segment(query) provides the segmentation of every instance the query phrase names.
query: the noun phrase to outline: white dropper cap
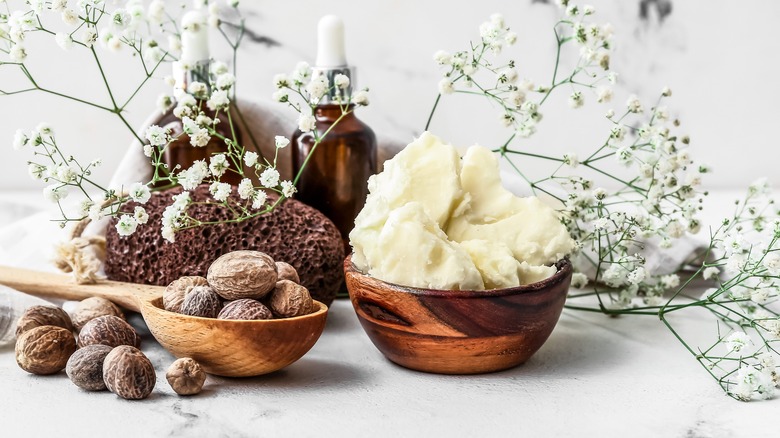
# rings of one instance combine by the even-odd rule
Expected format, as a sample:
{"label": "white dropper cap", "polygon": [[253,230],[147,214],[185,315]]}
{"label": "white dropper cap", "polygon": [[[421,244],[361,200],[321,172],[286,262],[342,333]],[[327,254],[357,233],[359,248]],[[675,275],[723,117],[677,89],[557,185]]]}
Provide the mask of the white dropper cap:
{"label": "white dropper cap", "polygon": [[316,67],[322,68],[345,67],[347,64],[345,53],[344,36],[344,25],[342,19],[334,15],[326,15],[320,19],[318,26],[318,48],[316,62]]}
{"label": "white dropper cap", "polygon": [[187,63],[195,63],[209,60],[210,56],[208,41],[208,29],[205,15],[199,9],[185,14],[182,19],[182,33],[181,37],[182,51],[181,61]]}

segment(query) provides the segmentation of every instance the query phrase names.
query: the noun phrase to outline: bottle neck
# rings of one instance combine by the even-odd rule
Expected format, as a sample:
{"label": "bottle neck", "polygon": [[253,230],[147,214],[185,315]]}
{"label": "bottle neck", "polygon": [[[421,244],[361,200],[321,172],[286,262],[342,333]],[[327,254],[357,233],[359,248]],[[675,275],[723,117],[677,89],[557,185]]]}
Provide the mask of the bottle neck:
{"label": "bottle neck", "polygon": [[[317,120],[322,121],[334,121],[339,118],[342,114],[342,106],[337,104],[323,104],[317,106],[314,110],[314,115]],[[345,115],[343,119],[355,117],[354,112],[355,105],[351,103],[348,107],[349,114]]]}

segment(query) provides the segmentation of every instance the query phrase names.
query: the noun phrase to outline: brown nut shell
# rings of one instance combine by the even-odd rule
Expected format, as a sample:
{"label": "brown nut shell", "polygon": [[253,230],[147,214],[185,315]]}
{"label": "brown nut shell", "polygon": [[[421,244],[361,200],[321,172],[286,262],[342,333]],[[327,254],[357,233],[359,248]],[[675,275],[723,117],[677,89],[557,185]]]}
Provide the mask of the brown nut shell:
{"label": "brown nut shell", "polygon": [[208,283],[206,278],[199,276],[184,276],[170,283],[166,288],[163,294],[163,304],[165,309],[172,312],[181,313],[181,306],[187,293],[194,287],[199,286],[207,286]]}
{"label": "brown nut shell", "polygon": [[300,285],[300,279],[296,269],[288,263],[284,262],[275,262],[278,274],[277,278],[277,282],[281,280],[289,280],[294,282]]}
{"label": "brown nut shell", "polygon": [[156,377],[153,365],[147,357],[139,350],[131,346],[123,345],[115,348],[106,356],[103,365],[103,378],[107,389],[125,399],[142,399],[148,397],[151,393],[156,383]]}
{"label": "brown nut shell", "polygon": [[105,315],[93,319],[84,325],[78,336],[78,343],[80,347],[96,344],[101,344],[116,347],[121,345],[125,345],[137,347],[140,345],[140,338],[134,328],[124,320],[116,316],[110,315]]}
{"label": "brown nut shell", "polygon": [[233,301],[227,303],[220,312],[217,319],[242,320],[264,320],[273,318],[273,314],[269,308],[260,302],[252,299],[242,299]]}
{"label": "brown nut shell", "polygon": [[125,318],[124,314],[120,308],[110,301],[104,298],[98,297],[91,297],[79,302],[71,315],[71,319],[76,330],[80,331],[87,322],[100,316],[112,315],[120,318],[124,320]]}
{"label": "brown nut shell", "polygon": [[166,378],[172,389],[179,395],[194,395],[200,393],[206,378],[206,374],[195,360],[188,358],[180,358],[173,362],[166,372]]}
{"label": "brown nut shell", "polygon": [[210,318],[216,318],[222,308],[222,304],[220,296],[210,286],[197,286],[190,289],[185,298],[181,306],[180,313],[186,315]]}
{"label": "brown nut shell", "polygon": [[260,299],[273,290],[277,280],[277,268],[273,259],[263,252],[242,250],[229,253],[220,257],[212,263],[208,270],[207,278],[210,286],[222,297],[228,300],[234,300],[246,298]]}
{"label": "brown nut shell", "polygon": [[50,325],[64,328],[73,332],[73,325],[70,316],[61,308],[53,306],[40,305],[36,305],[28,308],[22,315],[17,323],[16,332],[17,338],[24,332],[37,327]]}
{"label": "brown nut shell", "polygon": [[269,299],[269,305],[274,314],[283,318],[305,315],[311,312],[314,306],[313,301],[308,290],[304,287],[288,280],[283,280],[278,282]]}
{"label": "brown nut shell", "polygon": [[16,342],[15,349],[16,361],[22,369],[32,374],[45,375],[57,373],[65,367],[69,358],[76,350],[77,346],[72,332],[65,328],[54,326],[39,326],[26,331],[20,335]]}
{"label": "brown nut shell", "polygon": [[112,350],[113,348],[109,346],[100,344],[94,344],[78,349],[70,358],[67,362],[66,369],[66,373],[70,379],[76,386],[89,391],[101,391],[107,389],[103,377],[103,364],[106,357]]}

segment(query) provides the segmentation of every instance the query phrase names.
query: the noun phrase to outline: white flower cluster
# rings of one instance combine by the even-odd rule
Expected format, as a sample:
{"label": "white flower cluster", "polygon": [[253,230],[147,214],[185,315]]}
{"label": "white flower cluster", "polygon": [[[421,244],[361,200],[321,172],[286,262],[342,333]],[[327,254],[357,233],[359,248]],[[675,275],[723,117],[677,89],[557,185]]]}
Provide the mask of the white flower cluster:
{"label": "white flower cluster", "polygon": [[[273,79],[273,83],[277,90],[273,94],[272,99],[278,102],[288,104],[299,113],[298,124],[298,130],[307,133],[316,131],[316,119],[314,115],[314,109],[325,95],[334,94],[334,103],[342,105],[342,112],[345,114],[351,111],[349,108],[350,104],[365,106],[369,105],[368,89],[363,89],[350,96],[344,92],[350,85],[350,79],[345,75],[337,73],[331,85],[327,77],[320,75],[312,76],[312,70],[309,64],[305,62],[299,62],[291,74],[277,74]],[[303,104],[295,103],[290,100],[290,92],[303,98]]]}
{"label": "white flower cluster", "polygon": [[[608,102],[612,96],[612,89],[604,86],[596,87],[598,83],[616,76],[598,77],[589,71],[595,66],[604,71],[609,70],[609,52],[612,33],[611,26],[585,23],[585,18],[593,13],[592,8],[587,8],[586,14],[577,8],[570,12],[571,19],[561,21],[556,28],[559,54],[562,46],[571,41],[576,41],[580,46],[581,56],[573,72],[558,79],[557,71],[550,86],[537,86],[530,78],[522,78],[513,60],[503,63],[498,63],[498,58],[490,59],[487,54],[498,55],[505,47],[514,45],[518,36],[511,31],[500,14],[495,14],[480,26],[480,43],[471,45],[469,49],[452,54],[442,50],[435,53],[433,59],[439,65],[445,67],[444,74],[438,85],[440,96],[459,92],[473,93],[476,87],[485,97],[502,107],[498,118],[504,126],[513,128],[517,136],[525,138],[534,134],[542,117],[539,108],[553,89],[565,84],[579,84],[580,75],[592,82],[587,87],[595,91],[598,102]],[[581,108],[586,100],[582,90],[575,90],[569,97],[569,105],[574,108]],[[540,94],[539,100],[532,98],[532,93]],[[567,37],[566,32],[572,34]]]}
{"label": "white flower cluster", "polygon": [[[170,16],[166,11],[164,1],[154,0],[147,7],[142,0],[129,0],[121,7],[112,9],[102,0],[55,0],[51,1],[33,0],[26,2],[28,9],[13,10],[8,14],[0,14],[0,39],[7,43],[6,51],[11,62],[24,63],[29,54],[24,44],[28,33],[42,30],[52,35],[58,46],[64,50],[70,50],[76,45],[91,49],[97,43],[103,48],[110,51],[118,51],[127,46],[146,63],[147,73],[154,70],[168,55],[180,49],[180,44],[171,44],[166,51],[157,40],[162,36],[161,32],[169,24]],[[43,23],[50,23],[56,16],[62,23],[58,29],[64,26],[65,30],[55,31],[44,27]]]}

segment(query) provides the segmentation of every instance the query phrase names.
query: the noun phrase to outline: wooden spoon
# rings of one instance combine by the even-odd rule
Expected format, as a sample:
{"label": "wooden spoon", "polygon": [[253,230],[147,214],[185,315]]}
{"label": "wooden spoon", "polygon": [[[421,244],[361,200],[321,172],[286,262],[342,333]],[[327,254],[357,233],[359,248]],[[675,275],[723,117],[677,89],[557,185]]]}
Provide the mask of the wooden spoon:
{"label": "wooden spoon", "polygon": [[104,281],[91,285],[74,284],[70,276],[0,266],[0,284],[36,296],[73,300],[79,300],[94,296],[102,297],[131,310],[140,312],[153,335],[163,347],[177,357],[190,357],[198,361],[205,371],[211,374],[233,377],[257,376],[279,370],[296,361],[310,350],[324,329],[328,309],[324,304],[314,301],[317,310],[313,313],[298,317],[282,319],[245,321],[241,320],[226,320],[189,316],[166,311],[162,305],[162,294],[165,287],[109,281]]}

